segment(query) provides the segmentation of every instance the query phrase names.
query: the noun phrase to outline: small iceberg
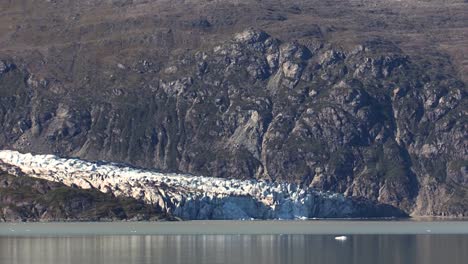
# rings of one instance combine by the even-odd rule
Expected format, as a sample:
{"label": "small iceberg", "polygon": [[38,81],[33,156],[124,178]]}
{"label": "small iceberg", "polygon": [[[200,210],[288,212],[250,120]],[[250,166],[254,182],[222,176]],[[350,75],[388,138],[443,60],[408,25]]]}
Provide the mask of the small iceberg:
{"label": "small iceberg", "polygon": [[336,235],[335,240],[342,241],[348,240],[347,239],[347,237],[345,236],[337,236]]}

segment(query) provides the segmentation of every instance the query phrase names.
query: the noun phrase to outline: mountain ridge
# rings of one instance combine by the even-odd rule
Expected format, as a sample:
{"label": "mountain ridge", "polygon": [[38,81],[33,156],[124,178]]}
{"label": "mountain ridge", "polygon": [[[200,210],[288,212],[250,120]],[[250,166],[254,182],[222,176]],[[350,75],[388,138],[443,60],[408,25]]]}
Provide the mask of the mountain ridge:
{"label": "mountain ridge", "polygon": [[[123,5],[101,2],[73,3],[75,14],[58,14],[65,3],[53,3],[40,10],[17,6],[12,1],[7,7],[20,13],[24,9],[37,19],[37,25],[11,14],[0,19],[13,18],[3,25],[20,26],[14,30],[3,27],[0,32],[10,32],[1,38],[0,91],[0,148],[29,152],[127,163],[140,167],[226,178],[255,179],[288,182],[389,204],[414,215],[466,215],[467,178],[467,103],[463,56],[456,56],[465,50],[463,36],[454,33],[467,27],[463,17],[464,3],[409,2],[390,4],[385,1],[372,1],[368,4],[341,2],[332,8],[333,1],[317,2],[300,1],[278,7],[279,1],[267,1],[270,6],[249,2],[231,6],[232,15],[215,3],[187,3],[199,9],[199,14],[184,12],[187,7],[174,3],[171,10],[159,1],[127,2]],[[60,21],[75,21],[67,28],[60,27]],[[418,5],[420,9],[405,10],[404,5]]]}

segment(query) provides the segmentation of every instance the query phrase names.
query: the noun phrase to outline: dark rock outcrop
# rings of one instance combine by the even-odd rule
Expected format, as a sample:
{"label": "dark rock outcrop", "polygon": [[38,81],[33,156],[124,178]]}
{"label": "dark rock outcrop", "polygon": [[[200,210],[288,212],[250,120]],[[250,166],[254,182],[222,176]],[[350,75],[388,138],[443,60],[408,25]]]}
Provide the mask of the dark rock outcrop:
{"label": "dark rock outcrop", "polygon": [[63,184],[25,176],[17,177],[0,172],[0,221],[100,221],[123,220],[171,220],[172,218],[158,211],[153,207],[145,204],[132,198],[117,198],[110,194],[106,194],[96,190],[85,190],[72,187],[68,187]]}

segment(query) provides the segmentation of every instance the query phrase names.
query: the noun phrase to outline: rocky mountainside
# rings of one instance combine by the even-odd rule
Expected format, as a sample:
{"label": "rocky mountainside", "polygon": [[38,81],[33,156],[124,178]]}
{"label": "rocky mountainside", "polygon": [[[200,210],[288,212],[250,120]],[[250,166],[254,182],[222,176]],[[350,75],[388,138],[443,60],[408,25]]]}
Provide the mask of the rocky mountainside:
{"label": "rocky mountainside", "polygon": [[172,219],[154,208],[140,201],[130,198],[117,198],[109,194],[105,194],[96,190],[84,190],[74,187],[68,187],[63,184],[55,182],[23,176],[19,177],[0,172],[0,221],[99,221],[122,220],[149,220]]}
{"label": "rocky mountainside", "polygon": [[24,1],[20,5],[16,0],[1,4],[0,73],[0,148],[97,160],[110,160],[148,168],[225,178],[260,179],[276,182],[293,182],[301,185],[363,198],[397,207],[410,214],[466,216],[468,208],[468,140],[466,70],[464,57],[467,48],[463,33],[468,27],[466,18],[467,4],[463,2],[375,1],[309,1],[223,2],[184,1],[140,1]]}

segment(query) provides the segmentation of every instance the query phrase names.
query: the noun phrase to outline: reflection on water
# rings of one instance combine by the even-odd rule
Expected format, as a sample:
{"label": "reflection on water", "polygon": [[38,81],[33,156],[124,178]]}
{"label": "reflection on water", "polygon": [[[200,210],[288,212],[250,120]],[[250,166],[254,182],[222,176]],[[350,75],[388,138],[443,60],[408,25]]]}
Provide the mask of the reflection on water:
{"label": "reflection on water", "polygon": [[440,263],[463,264],[468,263],[468,235],[353,235],[345,242],[335,241],[334,236],[326,235],[160,235],[156,236],[86,236],[64,237],[0,237],[0,264],[33,264],[101,263],[105,264],[168,263],[269,263],[357,263],[361,264],[390,263]]}

